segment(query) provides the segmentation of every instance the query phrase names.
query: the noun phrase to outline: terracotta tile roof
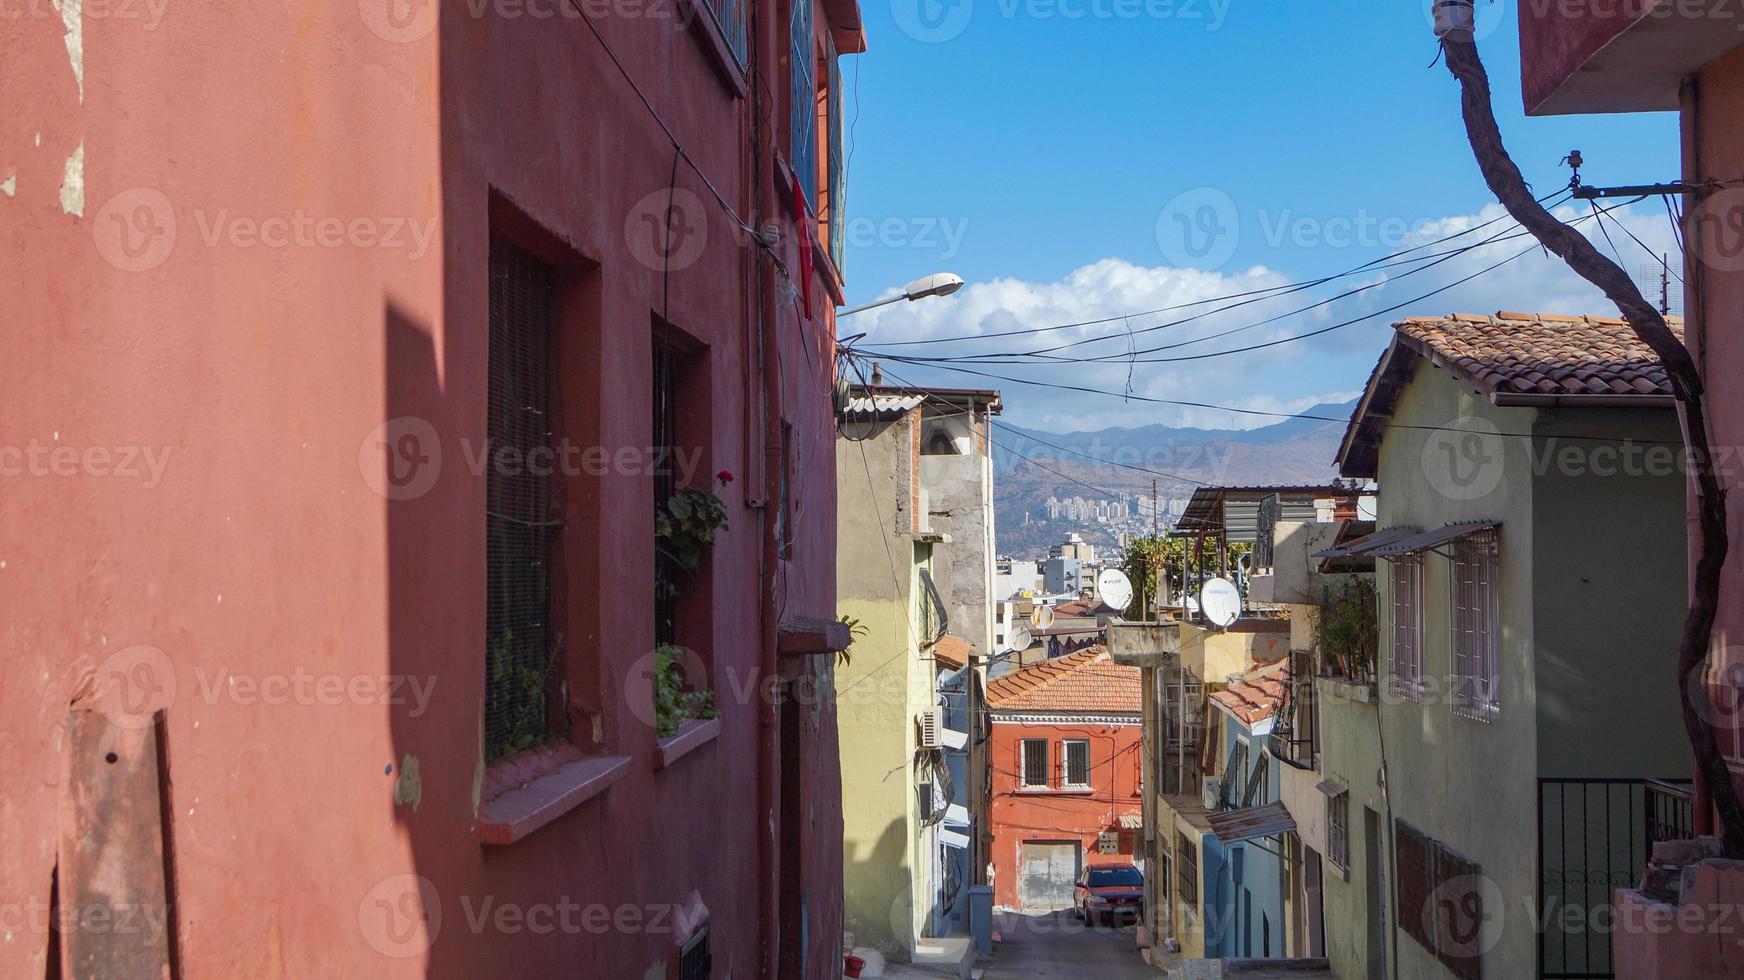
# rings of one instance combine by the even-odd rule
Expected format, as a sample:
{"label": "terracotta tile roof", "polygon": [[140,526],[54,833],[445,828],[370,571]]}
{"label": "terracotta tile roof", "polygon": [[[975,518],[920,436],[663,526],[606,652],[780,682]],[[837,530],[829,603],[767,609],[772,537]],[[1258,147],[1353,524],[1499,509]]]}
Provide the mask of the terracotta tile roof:
{"label": "terracotta tile roof", "polygon": [[946,632],[934,645],[930,651],[937,662],[953,669],[962,669],[968,664],[968,657],[975,649],[974,644]]}
{"label": "terracotta tile roof", "polygon": [[[1626,322],[1616,318],[1502,311],[1494,315],[1452,314],[1446,316],[1410,318],[1394,323],[1395,338],[1378,360],[1345,433],[1335,464],[1344,477],[1371,479],[1378,474],[1378,446],[1388,417],[1420,364],[1427,361],[1492,396],[1521,396],[1643,398],[1643,407],[1666,408],[1672,394],[1666,374],[1656,355],[1636,338]],[[1684,320],[1667,316],[1668,324],[1681,339]]]}
{"label": "terracotta tile roof", "polygon": [[[1282,668],[1265,676],[1232,684],[1225,690],[1209,695],[1212,701],[1232,714],[1245,725],[1250,727],[1274,715],[1282,704],[1289,677],[1287,657]],[[1265,670],[1263,665],[1256,670]]]}
{"label": "terracotta tile roof", "polygon": [[1113,713],[1141,713],[1143,708],[1141,676],[1138,668],[1113,664],[1105,648],[1098,645],[1063,657],[1042,661],[991,682],[986,691],[988,707],[999,710]]}
{"label": "terracotta tile roof", "polygon": [[[1625,320],[1604,317],[1502,312],[1492,316],[1460,314],[1431,318],[1410,318],[1394,325],[1399,334],[1419,343],[1457,374],[1491,392],[1558,395],[1672,395],[1669,380],[1656,355],[1637,338]],[[1681,339],[1684,321],[1674,317],[1667,321]]]}

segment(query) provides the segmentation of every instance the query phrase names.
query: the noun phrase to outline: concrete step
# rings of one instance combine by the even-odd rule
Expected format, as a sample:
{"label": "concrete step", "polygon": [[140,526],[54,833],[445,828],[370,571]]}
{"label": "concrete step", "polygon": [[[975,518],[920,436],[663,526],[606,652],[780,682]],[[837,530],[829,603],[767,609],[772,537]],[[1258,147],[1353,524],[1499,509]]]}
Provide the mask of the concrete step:
{"label": "concrete step", "polygon": [[942,937],[917,940],[911,961],[914,966],[959,977],[959,980],[970,980],[975,956],[973,939],[966,937]]}

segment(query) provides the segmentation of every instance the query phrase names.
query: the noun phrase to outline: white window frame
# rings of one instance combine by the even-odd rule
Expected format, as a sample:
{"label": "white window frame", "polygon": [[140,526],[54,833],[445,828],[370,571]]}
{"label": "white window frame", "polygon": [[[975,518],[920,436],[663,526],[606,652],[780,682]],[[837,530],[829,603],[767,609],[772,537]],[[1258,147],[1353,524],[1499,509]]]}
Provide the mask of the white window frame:
{"label": "white window frame", "polygon": [[1415,701],[1422,697],[1423,647],[1423,563],[1421,554],[1407,554],[1390,559],[1390,603],[1392,611],[1390,652],[1393,691],[1403,697]]}
{"label": "white window frame", "polygon": [[[1025,790],[1044,790],[1049,788],[1049,742],[1046,738],[1041,739],[1025,738],[1020,743],[1020,771],[1019,775],[1021,788]],[[1031,769],[1030,762],[1031,748],[1038,747],[1041,754],[1041,765],[1042,781],[1038,783],[1031,782],[1029,777]]]}
{"label": "white window frame", "polygon": [[1343,792],[1326,797],[1327,849],[1327,859],[1341,871],[1349,872],[1349,792]]}
{"label": "white window frame", "polygon": [[[1090,741],[1086,739],[1070,739],[1061,741],[1061,788],[1072,790],[1092,790],[1093,769],[1091,761],[1091,752]],[[1071,777],[1071,759],[1072,751],[1074,746],[1082,746],[1084,766],[1084,781],[1074,782]]]}
{"label": "white window frame", "polygon": [[1454,668],[1452,710],[1456,716],[1484,722],[1494,721],[1500,710],[1500,556],[1498,535],[1492,528],[1455,540],[1450,554],[1449,603]]}

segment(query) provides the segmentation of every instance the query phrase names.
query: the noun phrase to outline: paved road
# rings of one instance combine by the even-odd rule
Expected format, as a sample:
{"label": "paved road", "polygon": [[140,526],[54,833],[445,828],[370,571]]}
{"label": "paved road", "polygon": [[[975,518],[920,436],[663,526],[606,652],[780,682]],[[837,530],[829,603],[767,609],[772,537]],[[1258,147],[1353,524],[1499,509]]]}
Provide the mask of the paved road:
{"label": "paved road", "polygon": [[1144,962],[1136,950],[1133,924],[1112,928],[1105,926],[1087,926],[1072,913],[1030,914],[999,912],[994,920],[1004,939],[996,945],[983,980],[1015,980],[1040,977],[1085,980],[1158,980],[1164,976]]}

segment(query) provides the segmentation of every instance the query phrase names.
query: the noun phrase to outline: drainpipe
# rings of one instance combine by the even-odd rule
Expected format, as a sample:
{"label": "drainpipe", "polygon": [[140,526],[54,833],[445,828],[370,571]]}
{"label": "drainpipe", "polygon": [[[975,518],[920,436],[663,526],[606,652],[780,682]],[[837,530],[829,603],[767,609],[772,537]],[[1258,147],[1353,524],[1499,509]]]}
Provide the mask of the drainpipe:
{"label": "drainpipe", "polygon": [[[761,945],[761,977],[776,977],[781,943],[779,909],[781,863],[780,840],[778,724],[776,700],[779,696],[777,589],[780,557],[777,530],[781,472],[781,372],[777,348],[781,307],[773,257],[763,256],[759,261],[758,316],[761,339],[762,378],[764,383],[763,546],[760,582],[761,619],[758,716],[758,813],[759,855],[758,914]],[[779,116],[774,106],[766,104],[761,94],[779,87],[762,83],[777,76],[775,4],[753,4],[755,54],[753,68],[759,77],[751,81],[755,151],[754,178],[759,232],[781,228],[775,190],[775,135],[768,121]]]}
{"label": "drainpipe", "polygon": [[[1701,236],[1689,234],[1689,218],[1696,214],[1701,202],[1700,193],[1690,192],[1681,196],[1685,218],[1684,238],[1688,249],[1685,261],[1685,343],[1694,357],[1699,375],[1706,380],[1705,305],[1705,280]],[[1700,123],[1698,82],[1693,76],[1682,81],[1679,92],[1682,175],[1685,185],[1693,187],[1704,179],[1698,129]],[[1714,809],[1698,765],[1692,765],[1694,832],[1698,837],[1716,834]],[[1686,522],[1692,547],[1700,538],[1700,514],[1694,481],[1690,481],[1687,490]],[[1693,580],[1689,592],[1694,599]]]}

